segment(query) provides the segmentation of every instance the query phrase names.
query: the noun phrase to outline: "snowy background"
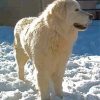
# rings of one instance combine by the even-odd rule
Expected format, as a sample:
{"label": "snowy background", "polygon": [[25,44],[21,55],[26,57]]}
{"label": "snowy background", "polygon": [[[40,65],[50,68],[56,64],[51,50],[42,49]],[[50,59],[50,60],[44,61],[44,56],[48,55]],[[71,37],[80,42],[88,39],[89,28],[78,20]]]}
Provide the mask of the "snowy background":
{"label": "snowy background", "polygon": [[[77,42],[76,42],[74,47],[72,56],[69,59],[68,63],[66,64],[66,68],[64,76],[63,84],[64,96],[63,100],[100,100],[100,22],[99,20],[97,21],[93,21],[92,25],[90,25],[88,29],[84,32],[80,32],[79,35]],[[18,79],[16,62],[15,61],[14,57],[13,44],[14,37],[13,34],[13,29],[12,27],[2,26],[4,27],[0,27],[0,100],[36,100],[37,98],[38,90],[35,88],[36,80],[34,76],[35,71],[33,65],[32,67],[31,61],[27,61],[29,62],[25,65],[25,76],[27,81],[24,82]]]}

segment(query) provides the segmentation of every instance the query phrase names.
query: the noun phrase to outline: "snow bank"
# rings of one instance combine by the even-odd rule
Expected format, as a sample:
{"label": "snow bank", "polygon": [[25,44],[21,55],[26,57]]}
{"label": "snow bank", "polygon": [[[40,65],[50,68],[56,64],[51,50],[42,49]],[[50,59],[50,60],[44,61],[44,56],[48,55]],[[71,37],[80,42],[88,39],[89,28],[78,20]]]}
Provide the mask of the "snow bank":
{"label": "snow bank", "polygon": [[[63,100],[100,100],[100,56],[81,56],[72,55],[69,60],[67,65],[66,63],[66,68],[64,76],[63,85],[64,95]],[[31,61],[27,61],[29,62],[25,65],[25,73],[26,81],[24,82],[18,79],[16,61],[15,63],[14,55],[13,46],[6,43],[2,43],[1,45],[0,43],[0,100],[37,100],[38,96],[38,91],[35,86],[36,84],[36,80],[34,76],[35,72],[34,68],[31,63]],[[57,97],[56,96],[54,100],[61,100]]]}

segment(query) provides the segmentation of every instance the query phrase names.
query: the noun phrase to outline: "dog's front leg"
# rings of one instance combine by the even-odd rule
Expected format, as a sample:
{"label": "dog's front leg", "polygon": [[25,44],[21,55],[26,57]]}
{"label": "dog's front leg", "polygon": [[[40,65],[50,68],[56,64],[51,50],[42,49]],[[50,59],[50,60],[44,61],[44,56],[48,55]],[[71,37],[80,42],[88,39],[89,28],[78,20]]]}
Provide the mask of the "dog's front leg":
{"label": "dog's front leg", "polygon": [[42,100],[50,100],[50,96],[49,85],[49,76],[44,72],[40,73],[40,71],[37,76],[39,89],[40,89],[41,99]]}
{"label": "dog's front leg", "polygon": [[54,88],[56,96],[58,96],[61,100],[63,98],[62,85],[63,78],[64,74],[65,67],[61,65],[65,65],[63,64],[60,65],[60,63],[58,67],[57,65],[58,70],[57,68],[56,72],[52,75],[53,85],[54,83]]}
{"label": "dog's front leg", "polygon": [[62,97],[62,86],[63,76],[56,76],[56,75],[52,77],[54,85],[55,92],[56,96],[60,97],[61,99]]}

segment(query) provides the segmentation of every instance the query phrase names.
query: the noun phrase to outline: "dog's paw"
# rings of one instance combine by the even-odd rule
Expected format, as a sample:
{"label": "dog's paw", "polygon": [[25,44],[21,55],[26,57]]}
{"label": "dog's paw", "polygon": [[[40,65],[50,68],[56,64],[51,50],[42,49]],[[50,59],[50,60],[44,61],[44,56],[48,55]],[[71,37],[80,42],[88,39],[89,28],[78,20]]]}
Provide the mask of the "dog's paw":
{"label": "dog's paw", "polygon": [[24,80],[25,83],[30,83],[32,82],[28,80]]}
{"label": "dog's paw", "polygon": [[63,100],[63,97],[53,96],[52,96],[50,100]]}

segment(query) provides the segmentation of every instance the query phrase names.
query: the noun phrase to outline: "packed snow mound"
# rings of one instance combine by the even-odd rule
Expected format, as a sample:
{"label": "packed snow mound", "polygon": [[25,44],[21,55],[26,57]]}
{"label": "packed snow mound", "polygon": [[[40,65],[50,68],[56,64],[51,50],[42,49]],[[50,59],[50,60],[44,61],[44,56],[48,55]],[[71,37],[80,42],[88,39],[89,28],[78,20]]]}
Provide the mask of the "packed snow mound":
{"label": "packed snow mound", "polygon": [[[83,55],[85,56],[80,56],[72,55],[69,60],[67,64],[66,63],[66,68],[64,76],[63,85],[63,89],[64,93],[63,100],[100,100],[100,56],[89,56]],[[34,86],[37,84],[34,76],[35,72],[35,68],[32,65],[30,59],[25,66],[25,74],[26,80],[25,82],[18,79],[17,69],[16,62],[14,57],[14,53],[13,46],[6,43],[2,43],[1,45],[0,43],[0,100],[37,100],[38,96],[38,91],[36,87]],[[51,97],[52,100],[61,100],[60,98],[56,97],[53,98]]]}

